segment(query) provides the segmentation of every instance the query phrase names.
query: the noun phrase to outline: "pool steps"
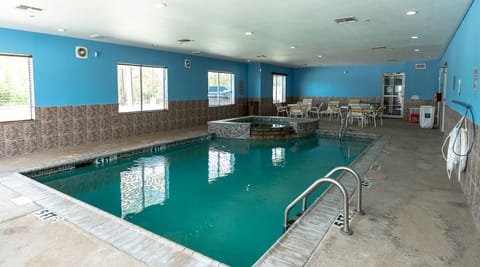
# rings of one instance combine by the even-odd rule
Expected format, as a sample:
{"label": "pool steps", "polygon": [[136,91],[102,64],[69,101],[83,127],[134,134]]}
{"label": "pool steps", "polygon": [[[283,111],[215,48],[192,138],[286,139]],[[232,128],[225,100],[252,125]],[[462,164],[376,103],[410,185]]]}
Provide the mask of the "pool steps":
{"label": "pool steps", "polygon": [[256,140],[275,139],[285,139],[297,137],[294,128],[290,126],[286,126],[282,127],[269,128],[263,127],[251,127],[250,132],[250,139]]}
{"label": "pool steps", "polygon": [[[342,207],[342,196],[338,190],[331,190],[335,188],[331,187],[325,190],[303,214],[301,219],[294,222],[284,234],[255,262],[253,266],[303,266],[308,263],[313,253],[329,230],[337,230],[332,226]],[[375,139],[364,152],[350,165],[363,178],[367,173],[376,163],[377,158],[384,153],[384,148],[390,141],[388,136],[382,136],[378,135],[354,132],[347,132],[345,136],[362,138]],[[358,185],[354,179],[348,179],[345,174],[340,176],[337,180],[342,182],[348,192],[350,197],[354,196]],[[327,136],[338,137],[338,131],[334,130],[325,130],[317,130],[317,134]],[[355,215],[351,212],[350,216]]]}
{"label": "pool steps", "polygon": [[[338,166],[327,173],[324,177],[317,180],[310,186],[306,189],[293,201],[286,207],[284,214],[284,232],[286,232],[291,225],[298,219],[299,219],[307,209],[307,202],[309,195],[319,188],[321,184],[326,183],[330,183],[338,187],[342,193],[343,199],[343,214],[349,214],[349,206],[348,199],[349,201],[348,193],[342,183],[336,180],[330,178],[334,173],[341,171],[345,171],[351,173],[356,180],[357,186],[357,207],[355,211],[358,215],[363,215],[365,214],[361,207],[362,201],[362,181],[358,173],[352,169],[348,167],[344,166]],[[294,220],[289,220],[289,213],[291,209],[297,205],[302,200],[302,208],[301,212],[296,215]],[[349,235],[353,234],[349,227],[349,221],[345,220],[342,232]]]}

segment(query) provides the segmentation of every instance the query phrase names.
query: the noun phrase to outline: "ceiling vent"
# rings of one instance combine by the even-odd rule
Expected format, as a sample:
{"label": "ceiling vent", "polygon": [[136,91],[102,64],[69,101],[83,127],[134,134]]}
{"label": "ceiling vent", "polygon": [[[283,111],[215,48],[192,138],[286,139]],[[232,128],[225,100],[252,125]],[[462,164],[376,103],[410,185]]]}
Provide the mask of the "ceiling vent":
{"label": "ceiling vent", "polygon": [[378,50],[385,49],[388,47],[384,46],[377,46],[379,47],[375,47],[369,48],[372,50]]}
{"label": "ceiling vent", "polygon": [[176,41],[179,42],[181,44],[193,42],[193,40],[185,38],[186,39],[180,39]]}
{"label": "ceiling vent", "polygon": [[334,21],[338,24],[344,24],[353,22],[357,22],[358,20],[353,16],[347,16],[349,17],[345,17],[334,19]]}
{"label": "ceiling vent", "polygon": [[31,6],[24,5],[20,5],[15,8],[25,11],[34,13],[43,11],[43,9]]}
{"label": "ceiling vent", "polygon": [[418,70],[422,70],[426,69],[426,64],[424,63],[420,63],[422,64],[415,64],[415,69]]}

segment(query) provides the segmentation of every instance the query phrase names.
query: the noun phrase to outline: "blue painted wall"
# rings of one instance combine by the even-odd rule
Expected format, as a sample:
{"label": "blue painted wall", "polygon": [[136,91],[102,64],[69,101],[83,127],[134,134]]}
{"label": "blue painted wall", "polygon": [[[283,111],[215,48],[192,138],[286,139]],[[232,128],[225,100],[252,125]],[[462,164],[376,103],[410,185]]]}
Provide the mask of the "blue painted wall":
{"label": "blue painted wall", "polygon": [[[296,69],[294,73],[295,80],[294,87],[295,88],[294,95],[301,96],[316,96],[355,97],[381,97],[382,77],[383,73],[392,72],[403,72],[406,74],[405,95],[406,99],[416,94],[421,99],[431,99],[438,86],[438,60],[429,61],[409,62],[402,64],[364,65],[352,66],[344,66],[326,67],[304,68]],[[415,70],[415,63],[427,63],[427,69],[423,70]]]}
{"label": "blue painted wall", "polygon": [[294,83],[295,78],[294,75],[294,69],[285,67],[278,66],[267,64],[262,63],[260,67],[261,67],[261,97],[266,98],[273,98],[273,78],[272,73],[281,73],[287,75],[287,81],[286,96],[295,96]]}
{"label": "blue painted wall", "polygon": [[[475,91],[473,88],[474,80],[474,68],[480,66],[480,28],[477,26],[480,25],[480,5],[477,0],[473,2],[444,54],[441,59],[440,63],[448,62],[447,91],[446,97],[447,101],[447,105],[462,114],[466,111],[464,108],[451,102],[451,100],[457,100],[471,105],[475,118],[476,125],[480,122],[480,88]],[[460,93],[458,89],[458,80],[461,80]],[[456,80],[455,91],[454,88],[454,75]]]}
{"label": "blue painted wall", "polygon": [[[35,98],[36,106],[56,106],[90,104],[108,104],[117,103],[117,76],[116,67],[117,63],[126,63],[164,66],[168,67],[168,89],[170,101],[201,99],[207,99],[207,74],[209,70],[234,72],[237,81],[242,80],[248,85],[248,66],[244,63],[160,51],[72,38],[0,28],[0,52],[5,53],[33,55]],[[87,46],[89,53],[89,58],[85,60],[75,58],[75,46]],[[192,60],[192,66],[189,70],[184,68],[184,61],[187,57]],[[94,51],[98,51],[100,55],[97,59],[93,55]],[[239,90],[236,90],[236,97],[239,97]]]}
{"label": "blue painted wall", "polygon": [[252,98],[260,98],[261,94],[261,64],[259,63],[249,63],[248,66],[248,96]]}

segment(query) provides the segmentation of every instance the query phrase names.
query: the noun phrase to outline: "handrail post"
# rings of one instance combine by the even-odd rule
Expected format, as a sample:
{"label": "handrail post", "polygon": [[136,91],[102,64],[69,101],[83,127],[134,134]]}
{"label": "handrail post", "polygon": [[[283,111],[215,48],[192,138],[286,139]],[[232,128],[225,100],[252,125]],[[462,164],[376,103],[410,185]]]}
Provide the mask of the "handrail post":
{"label": "handrail post", "polygon": [[328,173],[324,176],[326,177],[330,177],[335,173],[339,171],[346,171],[351,173],[357,181],[357,208],[353,211],[357,214],[360,215],[364,215],[365,213],[362,209],[362,190],[361,179],[358,173],[352,169],[348,167],[342,166],[340,166],[333,169]]}
{"label": "handrail post", "polygon": [[285,210],[284,217],[284,231],[286,231],[288,227],[288,215],[290,210],[301,200],[305,200],[307,196],[321,184],[327,182],[331,183],[337,186],[340,190],[342,194],[343,198],[343,210],[345,219],[343,228],[341,232],[350,236],[353,232],[349,227],[349,220],[348,222],[349,216],[348,193],[343,185],[338,181],[328,177],[323,177],[325,178],[318,179],[293,201],[289,204]]}

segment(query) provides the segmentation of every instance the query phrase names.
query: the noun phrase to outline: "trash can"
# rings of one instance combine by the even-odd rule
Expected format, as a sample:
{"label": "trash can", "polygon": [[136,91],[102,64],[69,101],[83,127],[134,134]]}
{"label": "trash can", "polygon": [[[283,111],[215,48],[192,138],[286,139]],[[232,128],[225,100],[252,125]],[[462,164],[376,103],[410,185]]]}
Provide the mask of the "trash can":
{"label": "trash can", "polygon": [[423,128],[433,128],[434,120],[434,113],[435,111],[434,106],[420,106],[420,127]]}
{"label": "trash can", "polygon": [[409,122],[412,124],[418,124],[419,122],[419,116],[420,118],[419,112],[419,108],[410,108]]}

